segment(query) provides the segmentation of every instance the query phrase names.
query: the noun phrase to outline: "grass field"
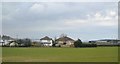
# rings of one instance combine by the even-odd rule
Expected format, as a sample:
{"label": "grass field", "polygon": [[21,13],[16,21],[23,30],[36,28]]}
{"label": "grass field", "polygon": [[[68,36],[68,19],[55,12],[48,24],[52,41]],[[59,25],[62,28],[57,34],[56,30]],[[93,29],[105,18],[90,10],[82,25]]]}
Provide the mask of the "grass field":
{"label": "grass field", "polygon": [[1,50],[3,50],[3,62],[117,62],[118,60],[118,47],[105,47],[89,48],[13,48],[5,47]]}

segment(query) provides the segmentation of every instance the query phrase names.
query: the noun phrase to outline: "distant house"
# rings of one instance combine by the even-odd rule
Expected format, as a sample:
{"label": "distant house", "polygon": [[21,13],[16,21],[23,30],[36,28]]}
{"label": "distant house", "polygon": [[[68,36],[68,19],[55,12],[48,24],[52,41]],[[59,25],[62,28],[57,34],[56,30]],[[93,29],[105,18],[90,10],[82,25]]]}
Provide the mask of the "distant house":
{"label": "distant house", "polygon": [[119,45],[120,44],[120,40],[116,39],[101,39],[101,40],[89,41],[89,43],[94,43],[98,45]]}
{"label": "distant house", "polygon": [[0,46],[3,46],[4,42],[2,39],[2,36],[0,34]]}
{"label": "distant house", "polygon": [[73,47],[74,45],[74,40],[72,38],[65,36],[63,36],[55,40],[56,44],[56,46],[67,47]]}
{"label": "distant house", "polygon": [[15,41],[13,41],[10,43],[9,44],[10,47],[18,46],[18,42],[17,44]]}
{"label": "distant house", "polygon": [[52,40],[53,42],[52,38],[51,38],[47,36],[46,36],[40,39],[40,41],[41,45],[46,46],[52,46],[53,45]]}
{"label": "distant house", "polygon": [[4,35],[0,37],[0,46],[9,46],[9,44],[10,42],[16,40],[14,39],[9,36]]}

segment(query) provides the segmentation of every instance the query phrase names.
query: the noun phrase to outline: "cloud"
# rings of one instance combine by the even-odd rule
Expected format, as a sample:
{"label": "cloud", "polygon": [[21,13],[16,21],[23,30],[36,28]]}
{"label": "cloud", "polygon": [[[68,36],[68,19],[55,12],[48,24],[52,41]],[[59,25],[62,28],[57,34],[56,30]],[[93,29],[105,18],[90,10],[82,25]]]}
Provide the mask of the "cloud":
{"label": "cloud", "polygon": [[[117,18],[117,10],[116,12],[114,11],[110,11],[108,12],[107,10],[106,14],[102,14],[99,12],[96,13],[92,15],[87,14],[88,18],[87,16],[87,19],[78,19],[80,18],[76,19],[73,19],[65,20],[64,24],[67,26],[77,27],[75,28],[79,27],[83,27],[82,26],[86,27],[89,26],[93,26],[98,27],[96,26],[101,27],[116,27],[118,23]],[[108,13],[109,13],[109,14],[108,15]]]}
{"label": "cloud", "polygon": [[[90,32],[92,36],[98,32],[110,32],[110,34],[115,34],[115,30],[117,29],[117,21],[118,17],[117,12],[117,7],[116,3],[76,3],[67,3],[61,2],[62,3],[42,2],[39,3],[4,3],[3,6],[3,13],[2,17],[3,21],[3,32],[6,34],[10,34],[19,33],[21,36],[23,33],[27,33],[28,36],[37,32],[38,33],[42,34],[45,33],[45,34],[52,33],[53,35],[57,33],[67,33],[81,35],[83,34],[86,35],[87,38]],[[38,36],[36,33],[35,36]],[[25,37],[24,34],[23,36]],[[85,37],[84,35],[83,37]],[[111,30],[108,30],[109,29]]]}
{"label": "cloud", "polygon": [[68,19],[70,20],[65,20],[64,24],[67,26],[72,26],[72,27],[76,26],[80,26],[85,25],[88,21],[81,19]]}
{"label": "cloud", "polygon": [[0,13],[0,34],[2,34],[2,10],[1,12],[2,8],[2,4],[0,2],[0,10],[1,8]]}
{"label": "cloud", "polygon": [[[89,28],[99,27],[103,27],[107,28],[105,27],[109,28],[114,27],[112,28],[117,28],[118,23],[117,18],[117,12],[113,11],[112,12],[114,12],[114,15],[111,15],[111,10],[109,11],[110,12],[106,11],[106,14],[101,14],[103,13],[98,12],[92,15],[87,14],[86,16],[89,16],[85,19],[78,18],[76,19],[77,18],[73,19],[67,19],[59,20],[58,22],[54,22],[52,23],[51,21],[51,24],[45,26],[43,30],[42,28],[44,27],[42,27],[40,31],[53,31],[60,30],[58,31],[63,30],[61,31],[72,30],[78,29],[82,28],[80,29]],[[38,29],[35,30],[39,30],[40,26]]]}
{"label": "cloud", "polygon": [[[117,16],[118,18],[117,11],[110,11],[112,10],[108,11],[107,10],[106,14],[102,14],[98,13],[95,14],[95,17],[92,18],[93,21],[96,22],[96,25],[100,26],[98,25],[102,26],[115,27],[118,23]],[[100,14],[98,15],[96,16],[96,14]]]}
{"label": "cloud", "polygon": [[116,16],[118,14],[114,11],[110,11],[110,16]]}
{"label": "cloud", "polygon": [[37,3],[35,4],[30,7],[30,11],[34,13],[43,13],[45,10],[45,6],[43,4],[39,4]]}

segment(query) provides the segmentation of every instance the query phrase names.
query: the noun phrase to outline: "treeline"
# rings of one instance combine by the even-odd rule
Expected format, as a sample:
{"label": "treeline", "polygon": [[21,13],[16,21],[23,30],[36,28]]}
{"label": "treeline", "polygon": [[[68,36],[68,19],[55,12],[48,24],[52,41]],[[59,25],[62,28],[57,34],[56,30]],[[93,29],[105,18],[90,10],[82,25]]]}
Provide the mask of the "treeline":
{"label": "treeline", "polygon": [[22,47],[30,47],[32,44],[31,40],[27,38],[25,39],[18,39],[15,41],[17,44],[17,46]]}
{"label": "treeline", "polygon": [[[32,40],[27,38],[26,38],[24,39],[17,39],[13,41],[12,41],[8,44],[7,45],[3,45],[3,47],[45,47],[43,45],[38,42],[38,43],[30,41]],[[104,46],[120,46],[118,45],[99,45],[91,43],[84,43],[79,39],[75,41],[73,47],[77,48],[90,47]],[[53,43],[52,47],[62,47],[60,46],[55,46],[56,43],[53,41]],[[13,43],[14,41],[14,44],[11,45],[11,43]]]}
{"label": "treeline", "polygon": [[[26,39],[18,39],[14,41],[17,43],[15,46],[17,46],[17,47],[31,47],[34,46],[34,47],[43,47],[42,44],[39,43],[39,44],[38,43],[36,44],[36,42],[32,42],[31,39],[26,38]],[[98,45],[93,43],[83,43],[80,39],[77,40],[74,42],[74,46],[75,48],[81,48],[81,47],[97,47],[97,46],[116,46],[116,45]],[[61,46],[55,46],[56,43],[53,41],[53,44],[52,47],[61,47]],[[118,46],[118,45],[117,46]]]}
{"label": "treeline", "polygon": [[[43,45],[40,42],[32,42],[31,39],[28,38],[25,38],[25,39],[15,39],[9,36],[4,35],[2,36],[0,35],[0,39],[2,39],[4,42],[0,42],[0,43],[2,43],[2,45],[3,47],[9,47],[10,46],[10,47],[33,47],[34,46],[34,47],[43,47]],[[96,43],[84,43],[79,39],[75,41],[74,44],[71,47],[80,48],[80,47],[97,47],[97,46],[120,46],[120,44],[119,45],[97,45]],[[56,45],[57,43],[53,40],[52,44],[53,43],[52,47],[61,47],[61,45],[58,45],[58,46]],[[9,41],[11,43],[5,44],[5,40],[13,40],[13,41]],[[11,44],[12,43],[12,44]]]}
{"label": "treeline", "polygon": [[[5,45],[4,47],[7,47],[10,46],[10,47],[44,47],[41,44],[37,44],[34,42],[31,41],[31,39],[25,38],[25,39],[17,39],[18,40],[12,41],[8,45]],[[97,47],[97,45],[96,44],[82,43],[82,41],[79,39],[77,41],[74,42],[74,45],[73,45],[75,48],[80,48],[80,47]],[[61,47],[61,46],[55,46],[55,44],[53,40],[53,46],[52,47]],[[14,44],[12,46],[11,43],[13,43],[14,42]],[[36,45],[35,44],[36,44]]]}

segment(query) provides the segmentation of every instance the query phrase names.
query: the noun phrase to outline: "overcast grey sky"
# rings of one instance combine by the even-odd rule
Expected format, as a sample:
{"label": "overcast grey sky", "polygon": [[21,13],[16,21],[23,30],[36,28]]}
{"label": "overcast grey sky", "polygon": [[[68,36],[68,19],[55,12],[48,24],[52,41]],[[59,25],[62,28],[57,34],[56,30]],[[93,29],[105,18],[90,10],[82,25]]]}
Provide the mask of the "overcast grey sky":
{"label": "overcast grey sky", "polygon": [[71,37],[75,39],[79,38],[84,41],[89,40],[95,39],[112,38],[117,38],[118,34],[118,26],[117,28],[118,20],[117,22],[118,17],[118,13],[117,12],[118,8],[118,4],[117,2],[111,3],[113,2],[77,2],[58,2],[54,3],[50,2],[42,2],[36,3],[28,2],[30,3],[24,2],[19,3],[15,2],[13,3],[11,2],[4,2],[2,6],[2,19],[3,23],[2,24],[3,34],[10,35],[8,36],[16,37],[17,34],[19,38],[26,38],[38,39],[47,35],[53,38],[55,37],[59,37],[62,33],[66,34]]}

